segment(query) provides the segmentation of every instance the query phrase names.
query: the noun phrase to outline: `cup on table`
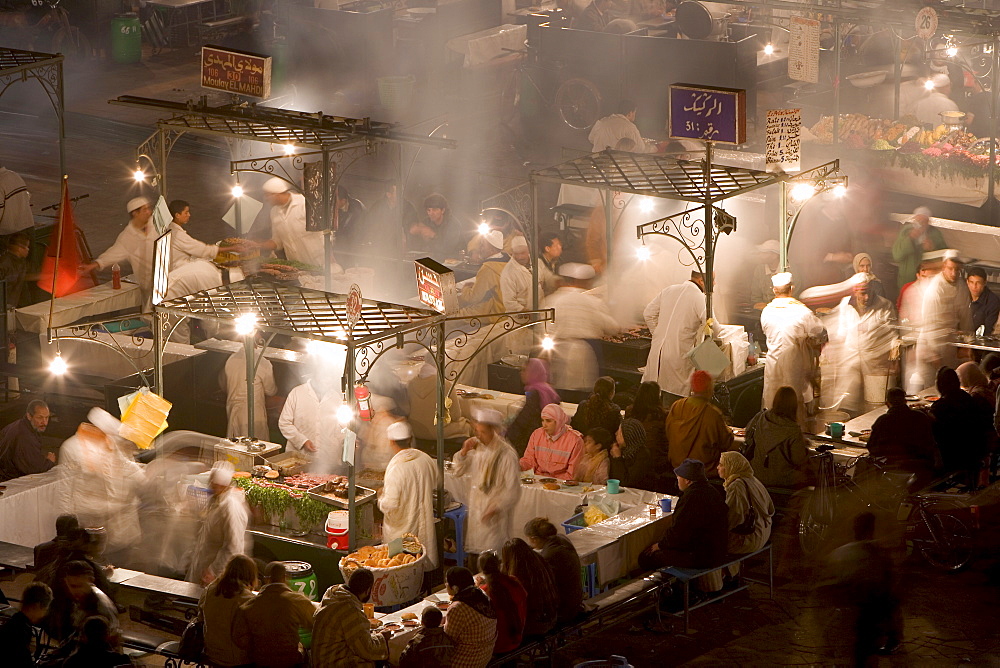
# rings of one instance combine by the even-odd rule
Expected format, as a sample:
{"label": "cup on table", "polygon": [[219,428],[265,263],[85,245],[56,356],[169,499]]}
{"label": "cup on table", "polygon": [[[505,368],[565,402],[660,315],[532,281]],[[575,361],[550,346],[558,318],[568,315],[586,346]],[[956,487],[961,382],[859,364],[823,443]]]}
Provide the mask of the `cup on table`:
{"label": "cup on table", "polygon": [[606,484],[606,490],[608,494],[618,494],[620,491],[620,481],[616,479],[607,479]]}
{"label": "cup on table", "polygon": [[843,423],[837,422],[832,422],[827,426],[827,431],[830,436],[835,439],[839,439],[843,437],[845,426]]}
{"label": "cup on table", "polygon": [[672,508],[672,499],[668,496],[659,500],[660,509],[663,513],[667,513],[671,512]]}
{"label": "cup on table", "polygon": [[374,603],[366,603],[362,605],[366,616],[369,620],[374,619]]}

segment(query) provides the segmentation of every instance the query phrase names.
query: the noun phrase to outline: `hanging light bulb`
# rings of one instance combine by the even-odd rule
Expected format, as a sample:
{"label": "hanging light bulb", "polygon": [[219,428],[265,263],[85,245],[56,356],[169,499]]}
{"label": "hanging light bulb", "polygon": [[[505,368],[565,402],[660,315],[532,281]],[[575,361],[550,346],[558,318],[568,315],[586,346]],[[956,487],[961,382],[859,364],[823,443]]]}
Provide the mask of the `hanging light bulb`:
{"label": "hanging light bulb", "polygon": [[775,50],[773,44],[769,43],[768,43],[764,46],[763,50],[765,54],[769,56],[773,54]]}
{"label": "hanging light bulb", "polygon": [[843,198],[846,194],[847,190],[847,186],[842,183],[835,185],[832,191],[833,196],[837,198]]}
{"label": "hanging light bulb", "polygon": [[545,335],[541,342],[541,346],[544,351],[550,351],[554,349],[555,343],[553,338],[549,335]]}
{"label": "hanging light bulb", "polygon": [[655,201],[650,197],[645,197],[640,200],[639,207],[641,213],[646,214],[652,213],[655,207]]}
{"label": "hanging light bulb", "polygon": [[489,224],[485,222],[480,222],[477,228],[479,234],[485,236],[490,233],[490,228]]}
{"label": "hanging light bulb", "polygon": [[239,198],[243,196],[244,190],[241,185],[237,184],[232,187],[231,193],[234,198]]}
{"label": "hanging light bulb", "polygon": [[145,173],[142,169],[138,168],[133,172],[133,179],[138,183],[145,181]]}
{"label": "hanging light bulb", "polygon": [[354,412],[351,406],[345,403],[340,405],[337,409],[336,412],[337,419],[340,424],[344,426],[350,424],[354,417]]}
{"label": "hanging light bulb", "polygon": [[284,154],[287,156],[294,155],[296,148],[292,143],[285,143],[284,146]]}
{"label": "hanging light bulb", "polygon": [[238,335],[245,336],[255,332],[258,318],[257,314],[250,312],[241,315],[235,319],[235,330]]}
{"label": "hanging light bulb", "polygon": [[65,360],[61,357],[61,353],[56,352],[56,355],[49,364],[49,370],[52,374],[61,376],[67,372],[68,366]]}
{"label": "hanging light bulb", "polygon": [[924,87],[926,91],[933,91],[935,87],[935,86],[934,82],[930,79],[926,79],[924,83]]}
{"label": "hanging light bulb", "polygon": [[792,189],[790,194],[793,200],[800,202],[807,200],[815,194],[815,188],[813,185],[806,183],[797,183]]}
{"label": "hanging light bulb", "polygon": [[636,254],[637,258],[641,261],[646,261],[650,259],[651,253],[650,249],[644,245],[637,248]]}
{"label": "hanging light bulb", "polygon": [[958,52],[958,48],[956,46],[952,45],[946,49],[946,53],[948,57],[953,57],[957,56]]}

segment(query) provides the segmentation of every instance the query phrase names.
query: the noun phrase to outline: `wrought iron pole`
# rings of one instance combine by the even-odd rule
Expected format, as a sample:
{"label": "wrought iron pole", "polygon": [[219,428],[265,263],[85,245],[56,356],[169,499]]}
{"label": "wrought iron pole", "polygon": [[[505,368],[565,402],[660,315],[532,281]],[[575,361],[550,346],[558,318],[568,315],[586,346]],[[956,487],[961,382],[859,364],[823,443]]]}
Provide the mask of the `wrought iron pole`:
{"label": "wrought iron pole", "polygon": [[254,425],[255,397],[255,380],[256,370],[254,350],[254,331],[243,336],[246,373],[246,384],[248,417],[247,436],[251,438],[256,438]]}
{"label": "wrought iron pole", "polygon": [[997,95],[1000,84],[1000,39],[994,37],[993,44],[991,79],[990,114],[990,144],[988,178],[989,224],[996,225],[997,204],[996,197],[996,162],[997,152],[996,148],[997,138],[996,128],[997,124]]}
{"label": "wrought iron pole", "polygon": [[711,185],[712,181],[711,173],[713,153],[713,142],[705,140],[704,184],[703,184],[705,195],[704,200],[705,218],[704,236],[705,256],[705,269],[704,278],[706,309],[706,318],[713,318],[714,258],[715,223],[713,214]]}
{"label": "wrought iron pole", "polygon": [[779,267],[782,272],[788,271],[788,205],[788,190],[786,181],[781,181],[780,186],[779,217]]}
{"label": "wrought iron pole", "polygon": [[[355,440],[355,447],[354,456],[348,464],[348,499],[349,521],[349,550],[353,551],[357,544],[357,534],[358,524],[356,520],[357,506],[355,499],[356,488],[355,479],[355,467],[354,463],[357,455],[357,441]],[[354,394],[352,390],[354,386],[355,376],[355,349],[353,341],[353,335],[348,333],[347,352],[344,367],[344,373],[342,377],[342,394],[345,404],[352,408],[352,416],[354,405]],[[353,420],[344,429],[349,429],[354,426]]]}
{"label": "wrought iron pole", "polygon": [[332,229],[333,223],[330,196],[330,158],[328,149],[324,149],[322,156],[322,176],[321,180],[322,194],[322,219],[324,227],[324,284],[326,292],[332,291]]}
{"label": "wrought iron pole", "polygon": [[833,145],[839,144],[839,126],[840,104],[840,82],[841,50],[840,25],[839,20],[834,23],[835,49],[835,66],[833,83],[834,105],[833,130]]}
{"label": "wrought iron pole", "polygon": [[64,80],[63,71],[63,60],[61,57],[56,66],[57,74],[56,90],[57,96],[57,102],[58,132],[60,176],[64,176],[68,174],[67,170],[65,145],[66,141],[65,124]]}
{"label": "wrought iron pole", "polygon": [[[437,349],[435,353],[435,362],[437,374],[437,387],[436,432],[437,444],[436,455],[438,471],[436,509],[436,516],[443,521],[445,509],[444,502],[444,428],[446,405],[446,376],[445,367],[446,363],[445,348],[445,324],[442,320],[437,326]],[[435,531],[435,539],[438,545],[439,564],[443,554],[443,531],[440,535]],[[456,526],[456,536],[460,535]],[[459,546],[460,552],[464,546]]]}
{"label": "wrought iron pole", "polygon": [[163,360],[164,342],[163,331],[165,314],[156,311],[154,305],[154,310],[152,315],[154,350],[154,391],[162,397],[165,396]]}
{"label": "wrought iron pole", "polygon": [[536,311],[539,307],[539,264],[542,260],[538,241],[540,237],[539,228],[540,217],[539,212],[538,189],[537,183],[533,175],[530,181],[530,194],[532,202],[532,219],[531,223],[534,239],[534,247],[528,249],[532,256],[531,272],[532,274],[532,309]]}

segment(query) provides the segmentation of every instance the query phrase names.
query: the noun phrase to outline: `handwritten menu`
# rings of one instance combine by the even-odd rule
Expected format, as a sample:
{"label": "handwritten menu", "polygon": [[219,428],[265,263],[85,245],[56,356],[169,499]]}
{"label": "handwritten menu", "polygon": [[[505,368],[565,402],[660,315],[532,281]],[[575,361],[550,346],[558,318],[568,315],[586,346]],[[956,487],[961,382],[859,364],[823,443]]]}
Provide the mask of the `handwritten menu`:
{"label": "handwritten menu", "polygon": [[800,167],[800,153],[801,109],[772,109],[767,111],[765,132],[766,136],[765,159],[768,171],[798,171]]}
{"label": "handwritten menu", "polygon": [[789,33],[788,74],[790,79],[811,83],[817,83],[819,74],[819,62],[821,21],[794,16],[790,18]]}
{"label": "handwritten menu", "polygon": [[270,93],[272,57],[231,50],[213,46],[202,46],[202,87],[214,89],[251,97],[268,98]]}

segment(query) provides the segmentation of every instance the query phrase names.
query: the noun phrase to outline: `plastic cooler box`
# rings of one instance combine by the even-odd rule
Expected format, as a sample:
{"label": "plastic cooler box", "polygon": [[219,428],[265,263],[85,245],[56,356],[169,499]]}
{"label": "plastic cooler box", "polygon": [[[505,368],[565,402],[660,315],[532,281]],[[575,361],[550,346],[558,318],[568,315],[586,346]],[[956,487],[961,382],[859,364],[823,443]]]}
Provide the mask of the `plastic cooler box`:
{"label": "plastic cooler box", "polygon": [[328,513],[325,527],[327,536],[327,547],[331,549],[342,550],[347,550],[349,543],[349,515],[347,510],[336,510]]}

